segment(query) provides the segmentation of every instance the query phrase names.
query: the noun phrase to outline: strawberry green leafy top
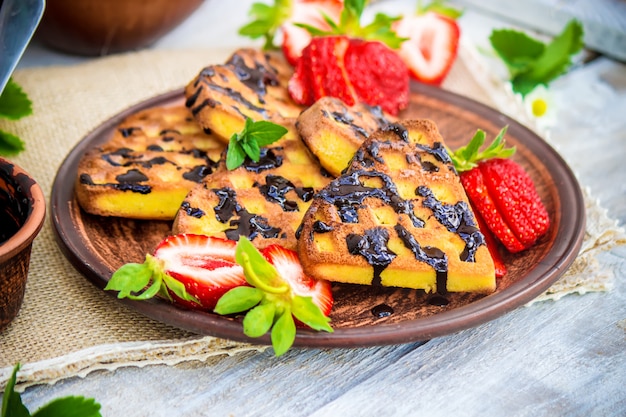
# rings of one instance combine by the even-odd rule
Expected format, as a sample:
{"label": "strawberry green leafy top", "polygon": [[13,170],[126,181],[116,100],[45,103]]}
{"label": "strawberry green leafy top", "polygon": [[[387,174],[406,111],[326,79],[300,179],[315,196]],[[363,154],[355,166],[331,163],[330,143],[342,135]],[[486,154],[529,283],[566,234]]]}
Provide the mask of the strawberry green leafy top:
{"label": "strawberry green leafy top", "polygon": [[485,132],[479,128],[469,143],[453,152],[449,151],[451,159],[456,169],[459,173],[471,170],[477,166],[479,162],[494,158],[508,158],[516,152],[516,147],[505,148],[504,136],[509,126],[505,126],[499,133],[489,146],[482,150],[481,149],[485,142],[486,136]]}
{"label": "strawberry green leafy top", "polygon": [[361,17],[368,0],[345,0],[339,22],[334,21],[324,14],[324,19],[331,29],[327,32],[306,24],[294,23],[298,26],[306,29],[314,36],[341,35],[345,35],[366,40],[377,40],[382,42],[393,49],[397,49],[407,39],[397,36],[391,27],[393,22],[400,19],[400,17],[392,17],[382,13],[377,13],[372,22],[364,26],[361,23]]}

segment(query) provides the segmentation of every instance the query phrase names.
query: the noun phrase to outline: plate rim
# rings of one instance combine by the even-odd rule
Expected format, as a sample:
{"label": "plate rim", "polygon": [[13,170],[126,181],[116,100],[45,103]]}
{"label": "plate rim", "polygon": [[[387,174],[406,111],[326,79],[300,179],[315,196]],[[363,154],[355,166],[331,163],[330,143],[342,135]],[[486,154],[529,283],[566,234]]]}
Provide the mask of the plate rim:
{"label": "plate rim", "polygon": [[[511,117],[471,98],[440,88],[412,82],[411,93],[428,95],[469,111],[491,122],[509,126],[507,132],[517,138],[531,137],[532,141],[524,144],[531,153],[540,159],[554,181],[554,166],[562,173],[557,189],[560,212],[560,227],[554,235],[555,242],[546,255],[556,255],[554,263],[533,268],[529,273],[502,290],[466,305],[426,317],[407,320],[399,323],[384,323],[337,329],[330,333],[299,329],[293,346],[308,347],[366,347],[422,341],[472,328],[502,316],[537,297],[561,277],[577,257],[583,242],[586,218],[584,200],[581,188],[571,168],[557,151],[536,133]],[[183,87],[141,101],[117,113],[97,126],[72,147],[57,170],[52,186],[49,211],[55,240],[64,255],[78,272],[101,290],[109,280],[102,275],[111,272],[102,270],[102,266],[85,263],[80,255],[88,251],[86,246],[76,245],[69,229],[63,226],[62,219],[70,219],[70,203],[74,193],[72,186],[70,191],[63,192],[63,184],[67,178],[75,178],[77,173],[78,155],[82,155],[94,139],[117,125],[127,116],[139,110],[173,100],[183,95]],[[139,301],[115,298],[134,310],[154,320],[194,333],[256,344],[272,344],[268,334],[259,338],[251,338],[243,334],[241,322],[208,312],[181,309],[164,300],[158,299]],[[565,202],[572,210],[564,211]],[[112,293],[102,291],[108,296],[116,297]]]}

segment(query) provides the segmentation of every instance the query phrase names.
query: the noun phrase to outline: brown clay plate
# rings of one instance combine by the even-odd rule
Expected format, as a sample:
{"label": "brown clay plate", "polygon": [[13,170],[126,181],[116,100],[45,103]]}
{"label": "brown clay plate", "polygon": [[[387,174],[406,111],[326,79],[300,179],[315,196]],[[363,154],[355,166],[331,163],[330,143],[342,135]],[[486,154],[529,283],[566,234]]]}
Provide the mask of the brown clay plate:
{"label": "brown clay plate", "polygon": [[[295,342],[296,346],[336,347],[371,346],[424,340],[470,328],[498,317],[538,296],[563,274],[576,257],[582,243],[585,225],[584,203],[580,188],[570,169],[559,155],[537,135],[514,120],[486,106],[461,96],[437,88],[414,84],[412,88],[411,103],[401,116],[405,118],[429,118],[436,122],[447,143],[452,149],[465,144],[479,127],[487,132],[488,140],[492,139],[504,125],[508,125],[507,142],[519,149],[514,157],[530,173],[551,216],[552,225],[548,234],[533,248],[520,254],[505,256],[508,274],[498,282],[497,292],[489,295],[449,294],[447,306],[430,305],[427,293],[413,290],[337,284],[333,288],[335,304],[331,317],[335,331],[330,333],[299,330]],[[81,210],[74,197],[73,184],[79,160],[89,148],[107,141],[118,124],[130,114],[149,107],[182,103],[184,93],[180,90],[150,99],[134,106],[110,119],[85,137],[69,154],[59,169],[53,185],[51,199],[51,216],[58,243],[70,262],[88,279],[99,288],[103,288],[114,271],[126,262],[141,262],[170,231],[171,223],[92,216]],[[179,308],[162,299],[146,301],[122,301],[148,317],[196,333],[255,343],[270,344],[269,337],[250,339],[244,335],[239,319],[223,317],[209,312],[191,311]],[[394,312],[389,315],[374,314],[381,309]]]}

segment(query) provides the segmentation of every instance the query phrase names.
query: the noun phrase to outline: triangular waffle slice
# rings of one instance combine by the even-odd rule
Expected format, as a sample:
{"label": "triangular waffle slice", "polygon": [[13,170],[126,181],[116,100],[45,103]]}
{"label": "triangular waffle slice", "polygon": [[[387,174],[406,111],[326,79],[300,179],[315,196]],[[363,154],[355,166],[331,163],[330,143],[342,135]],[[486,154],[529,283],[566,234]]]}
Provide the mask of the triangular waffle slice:
{"label": "triangular waffle slice", "polygon": [[348,106],[338,98],[330,97],[323,97],[306,110],[301,113],[296,122],[296,126],[303,140],[325,169],[334,176],[338,176],[348,165],[352,157],[364,140],[377,130],[386,126],[394,120],[392,116],[386,115],[380,107],[359,103],[353,106]]}
{"label": "triangular waffle slice", "polygon": [[232,134],[243,130],[246,118],[254,120],[268,120],[282,125],[285,119],[295,119],[304,108],[292,102],[287,89],[287,82],[293,70],[281,54],[274,52],[264,52],[254,49],[241,49],[236,52],[222,65],[214,65],[204,68],[185,88],[186,104],[202,128],[212,132],[227,143]]}
{"label": "triangular waffle slice", "polygon": [[371,135],[358,150],[346,171],[317,194],[304,217],[298,241],[298,252],[306,273],[315,278],[348,283],[422,289],[428,292],[475,292],[488,293],[495,290],[495,275],[493,261],[484,243],[484,237],[478,229],[464,190],[444,146],[444,142],[434,123],[425,119],[391,124],[386,128]]}
{"label": "triangular waffle slice", "polygon": [[81,207],[91,214],[153,220],[173,220],[183,199],[194,185],[211,172],[225,146],[222,142],[207,134],[201,129],[185,106],[181,105],[150,108],[131,115],[119,124],[109,141],[98,147],[90,149],[80,160],[75,185],[76,196]]}
{"label": "triangular waffle slice", "polygon": [[175,220],[173,229],[175,233],[189,233],[202,234],[237,240],[243,235],[249,238],[255,246],[262,248],[272,244],[279,244],[292,250],[296,249],[296,232],[315,192],[321,189],[332,179],[321,167],[310,153],[295,131],[294,125],[288,126],[289,131],[285,137],[269,146],[261,149],[261,157],[258,163],[246,158],[243,165],[236,169],[228,171],[223,157],[216,170],[201,183],[194,187],[184,200]]}

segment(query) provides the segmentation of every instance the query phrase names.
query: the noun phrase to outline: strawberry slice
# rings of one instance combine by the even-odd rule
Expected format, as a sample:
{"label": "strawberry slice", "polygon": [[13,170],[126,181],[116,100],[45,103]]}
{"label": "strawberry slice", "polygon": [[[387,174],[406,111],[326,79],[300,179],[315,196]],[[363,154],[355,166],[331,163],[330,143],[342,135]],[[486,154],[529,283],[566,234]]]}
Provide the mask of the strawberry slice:
{"label": "strawberry slice", "polygon": [[460,33],[459,26],[454,19],[432,11],[424,14],[404,16],[393,24],[393,29],[398,36],[408,39],[401,45],[399,53],[408,67],[413,78],[426,84],[440,85],[448,74],[457,55]]}
{"label": "strawberry slice", "polygon": [[339,0],[295,0],[292,6],[291,14],[287,21],[285,21],[281,27],[281,32],[283,37],[281,47],[284,54],[287,60],[290,64],[295,66],[302,53],[303,49],[310,43],[312,36],[306,29],[296,26],[295,23],[300,23],[308,25],[323,31],[330,30],[328,23],[324,20],[323,13],[335,21],[339,18],[343,5],[343,1]]}
{"label": "strawberry slice", "polygon": [[395,115],[409,104],[409,79],[407,67],[396,53],[378,41],[365,41],[341,36],[331,36],[315,37],[304,50],[296,65],[296,69],[289,82],[288,90],[293,100],[302,105],[311,105],[320,98],[329,96],[339,98],[349,107],[359,102],[364,102],[372,106],[379,106],[388,113]]}
{"label": "strawberry slice", "polygon": [[319,307],[321,312],[326,316],[330,314],[334,301],[331,289],[331,285],[328,281],[312,279],[304,274],[297,252],[285,248],[279,245],[271,245],[262,250],[262,254],[276,269],[280,275],[288,282],[292,292],[296,295],[306,297],[311,297],[313,302]]}
{"label": "strawberry slice", "polygon": [[214,311],[219,314],[229,315],[246,312],[243,321],[243,333],[250,337],[261,337],[271,330],[271,340],[276,356],[280,356],[290,348],[295,340],[297,326],[306,326],[314,330],[333,331],[328,318],[333,302],[330,282],[314,280],[304,275],[297,253],[276,245],[269,246],[260,253],[248,239],[242,236],[238,242],[236,252],[236,260],[243,267],[246,278],[251,287],[242,286],[228,291],[218,302]]}
{"label": "strawberry slice", "polygon": [[193,300],[187,300],[178,296],[173,290],[167,289],[174,302],[185,307],[197,309],[212,310],[221,296],[231,289],[246,284],[243,268],[235,262],[235,256],[236,242],[215,237],[189,234],[179,234],[165,238],[157,247],[154,252],[154,257],[160,261],[164,272],[184,285],[187,293],[196,299],[199,303]]}
{"label": "strawberry slice", "polygon": [[156,248],[153,255],[147,255],[143,264],[127,263],[114,273],[104,289],[118,291],[118,298],[127,298],[137,300],[145,300],[160,294],[170,299],[177,304],[189,308],[207,310],[212,310],[221,296],[233,288],[247,284],[242,267],[235,262],[236,242],[219,238],[192,234],[180,234],[165,238]]}

